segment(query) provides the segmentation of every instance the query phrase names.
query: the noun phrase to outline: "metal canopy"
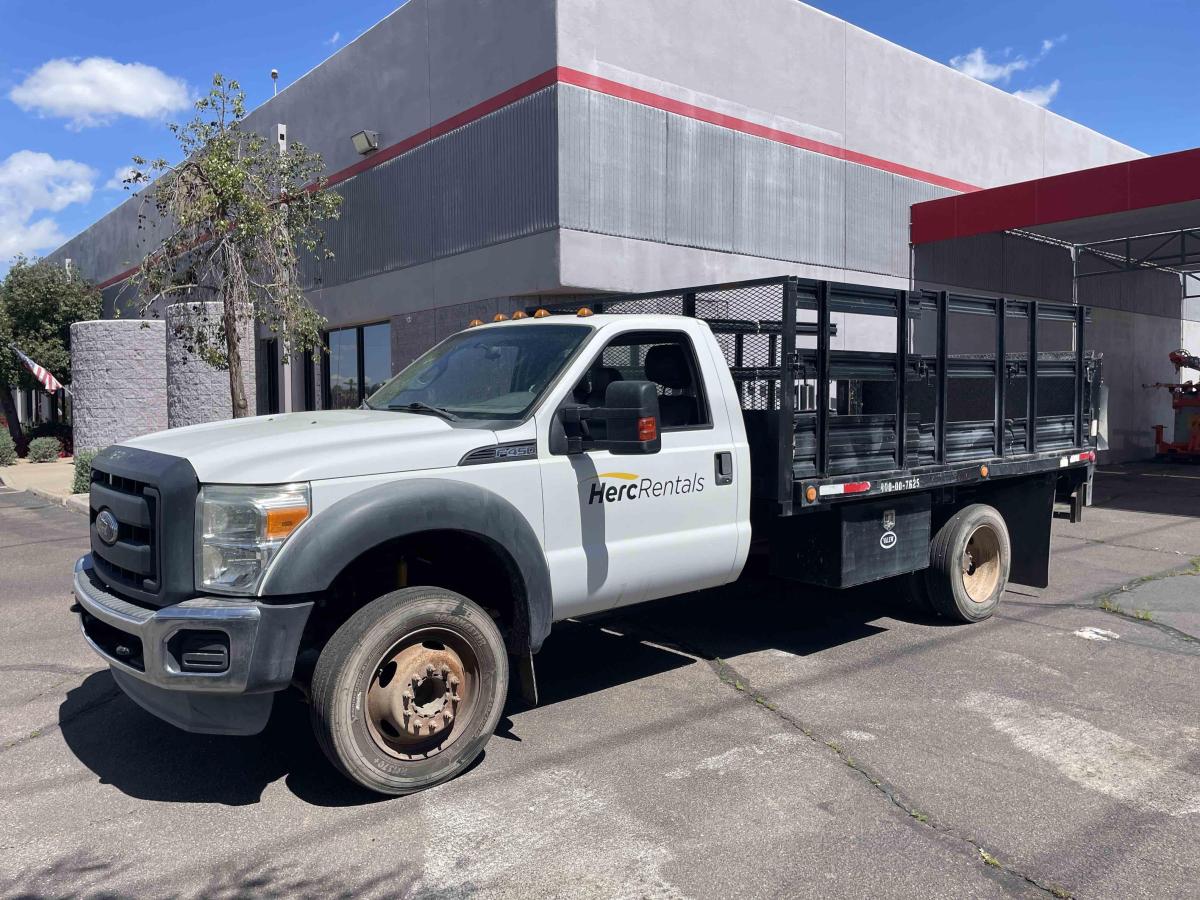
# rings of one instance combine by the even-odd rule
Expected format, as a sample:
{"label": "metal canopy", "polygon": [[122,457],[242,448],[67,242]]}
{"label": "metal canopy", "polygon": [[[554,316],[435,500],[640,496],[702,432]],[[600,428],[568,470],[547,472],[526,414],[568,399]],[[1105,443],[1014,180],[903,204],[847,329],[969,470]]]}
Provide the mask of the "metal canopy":
{"label": "metal canopy", "polygon": [[1075,280],[1155,269],[1180,276],[1183,297],[1190,297],[1189,284],[1200,291],[1200,150],[1196,149],[1141,159],[938,199],[912,205],[911,236],[913,246],[998,232],[1009,232],[1070,247]]}

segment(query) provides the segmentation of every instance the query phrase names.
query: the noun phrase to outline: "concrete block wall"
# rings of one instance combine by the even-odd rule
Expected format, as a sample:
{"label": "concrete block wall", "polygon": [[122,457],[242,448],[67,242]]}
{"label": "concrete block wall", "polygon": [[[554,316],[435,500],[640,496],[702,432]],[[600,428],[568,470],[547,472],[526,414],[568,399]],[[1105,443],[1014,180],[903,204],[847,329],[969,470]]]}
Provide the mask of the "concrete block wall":
{"label": "concrete block wall", "polygon": [[[165,334],[167,426],[173,428],[232,418],[232,410],[228,371],[213,368],[194,351],[196,330],[203,330],[215,336],[223,310],[222,302],[211,301],[172,304],[166,311]],[[250,415],[256,414],[256,345],[254,323],[246,320],[239,331],[244,386]]]}
{"label": "concrete block wall", "polygon": [[120,319],[74,323],[71,328],[74,442],[77,450],[99,450],[111,444],[165,429],[167,425],[167,389],[165,345],[165,323],[160,320],[138,320]]}

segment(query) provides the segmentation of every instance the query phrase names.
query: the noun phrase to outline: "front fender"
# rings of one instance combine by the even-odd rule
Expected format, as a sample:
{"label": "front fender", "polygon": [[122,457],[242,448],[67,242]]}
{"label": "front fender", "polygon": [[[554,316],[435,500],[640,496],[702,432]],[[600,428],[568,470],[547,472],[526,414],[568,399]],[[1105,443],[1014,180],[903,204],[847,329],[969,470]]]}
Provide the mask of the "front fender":
{"label": "front fender", "polygon": [[509,553],[524,586],[528,617],[530,650],[536,652],[551,629],[553,610],[550,577],[541,544],[526,518],[506,499],[481,487],[447,479],[417,478],[397,481],[367,489],[342,499],[315,516],[286,543],[267,574],[260,592],[262,596],[291,596],[327,590],[339,573],[362,553],[385,542],[420,532],[439,530],[467,532],[487,539]]}

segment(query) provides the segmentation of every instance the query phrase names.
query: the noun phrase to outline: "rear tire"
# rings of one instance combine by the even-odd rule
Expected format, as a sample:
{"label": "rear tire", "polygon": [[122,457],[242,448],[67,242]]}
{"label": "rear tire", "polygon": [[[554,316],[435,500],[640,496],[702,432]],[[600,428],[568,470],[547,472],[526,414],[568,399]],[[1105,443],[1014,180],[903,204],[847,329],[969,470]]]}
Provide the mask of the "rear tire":
{"label": "rear tire", "polygon": [[508,688],[508,660],[503,638],[491,617],[470,599],[438,587],[412,587],[384,595],[357,612],[336,631],[320,654],[312,680],[312,725],[319,744],[332,763],[349,778],[371,791],[392,795],[410,794],[452,778],[468,767],[483,750],[501,716]]}
{"label": "rear tire", "polygon": [[985,504],[973,504],[957,512],[939,530],[932,540],[930,550],[930,566],[924,573],[925,585],[932,608],[941,615],[960,622],[973,623],[987,619],[993,614],[1007,585],[1011,566],[1011,545],[1005,521],[997,510]]}

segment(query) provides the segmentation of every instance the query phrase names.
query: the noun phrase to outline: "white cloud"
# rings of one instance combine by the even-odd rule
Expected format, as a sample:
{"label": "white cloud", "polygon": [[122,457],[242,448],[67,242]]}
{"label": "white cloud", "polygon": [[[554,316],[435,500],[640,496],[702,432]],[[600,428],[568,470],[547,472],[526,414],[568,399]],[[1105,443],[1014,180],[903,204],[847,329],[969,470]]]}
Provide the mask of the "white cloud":
{"label": "white cloud", "polygon": [[191,97],[184,81],[169,76],[155,67],[139,63],[121,63],[109,58],[91,57],[84,59],[56,59],[45,63],[9,92],[9,98],[24,110],[36,112],[42,116],[66,118],[74,130],[111,123],[118,115],[146,119],[156,119],[189,106]]}
{"label": "white cloud", "polygon": [[1052,83],[1020,90],[1014,91],[1013,95],[1041,107],[1046,107],[1053,101],[1061,86],[1060,80],[1056,79]]}
{"label": "white cloud", "polygon": [[[1008,84],[1013,74],[1029,69],[1042,61],[1057,46],[1067,40],[1067,34],[1052,38],[1046,38],[1041,41],[1039,53],[1031,58],[1012,54],[1012,48],[1005,48],[998,58],[989,58],[988,52],[983,47],[977,47],[967,53],[951,58],[948,65],[965,74],[989,84]],[[1056,79],[1051,83],[1013,91],[1014,95],[1042,107],[1046,106],[1054,99],[1060,87],[1060,81]]]}
{"label": "white cloud", "polygon": [[46,153],[23,150],[14,153],[0,163],[0,266],[18,254],[34,254],[54,249],[66,240],[53,218],[37,213],[60,211],[70,204],[88,202],[92,196],[97,173],[90,166],[71,160],[58,160]]}
{"label": "white cloud", "polygon": [[951,67],[969,76],[988,83],[1006,83],[1011,77],[1013,73],[1027,69],[1032,64],[1029,60],[1019,57],[1002,62],[995,62],[989,59],[986,51],[980,46],[965,54],[953,57],[949,63]]}
{"label": "white cloud", "polygon": [[324,42],[326,44],[332,46],[336,46],[340,43],[341,39],[340,31],[335,31],[331,37]]}
{"label": "white cloud", "polygon": [[131,177],[136,170],[133,165],[127,165],[114,170],[113,176],[105,182],[104,187],[107,190],[122,190],[126,187],[125,180]]}

